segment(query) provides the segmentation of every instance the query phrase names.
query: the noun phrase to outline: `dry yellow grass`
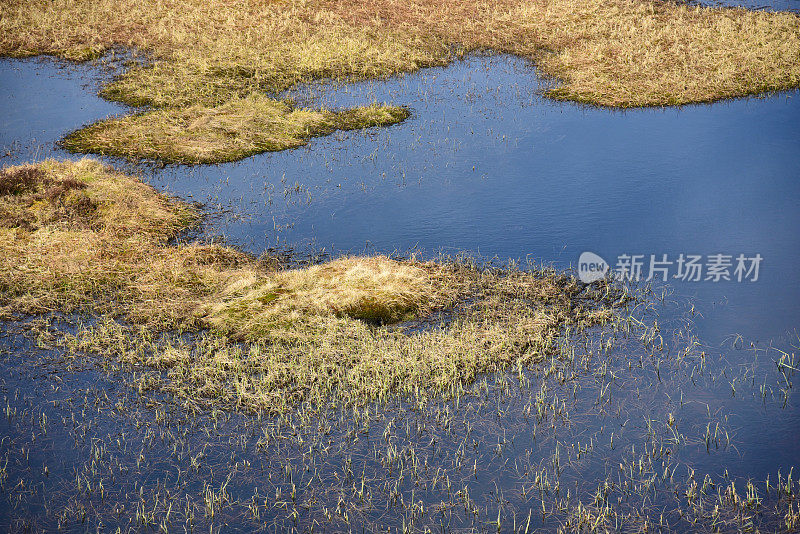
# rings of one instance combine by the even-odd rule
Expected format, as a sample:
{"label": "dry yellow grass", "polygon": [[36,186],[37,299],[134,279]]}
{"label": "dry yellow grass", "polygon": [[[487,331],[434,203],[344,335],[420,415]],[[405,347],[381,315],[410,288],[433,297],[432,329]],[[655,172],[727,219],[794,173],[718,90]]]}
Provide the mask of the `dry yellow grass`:
{"label": "dry yellow grass", "polygon": [[0,4],[0,54],[19,56],[46,53],[81,59],[118,44],[152,53],[156,65],[134,69],[105,91],[109,97],[159,106],[214,105],[261,90],[277,91],[317,77],[356,78],[384,76],[446,62],[465,50],[490,49],[533,58],[544,72],[561,80],[552,96],[611,106],[637,106],[681,104],[797,87],[800,74],[800,26],[796,14],[699,7],[642,0],[473,0],[436,2],[432,0],[377,0],[365,3],[352,0],[223,1],[183,0],[32,0],[14,0]]}
{"label": "dry yellow grass", "polygon": [[[269,316],[280,316],[288,329],[310,315],[362,318],[377,322],[395,322],[445,294],[446,284],[434,285],[434,265],[377,258],[343,258],[325,265],[277,273],[245,255],[226,247],[194,244],[170,245],[168,241],[197,220],[198,214],[186,205],[166,198],[138,180],[115,172],[94,160],[86,159],[76,162],[47,161],[40,164],[5,168],[0,173],[0,269],[3,276],[0,316],[70,310],[90,306],[95,312],[114,313],[128,320],[148,323],[159,329],[204,325],[211,309],[218,316],[224,308],[230,324],[241,333],[259,323],[260,336],[269,335],[264,323]],[[241,293],[276,310],[259,313],[251,304],[249,315],[232,318],[232,300]],[[282,294],[269,303],[269,294]],[[223,326],[218,319],[209,322]]]}
{"label": "dry yellow grass", "polygon": [[[73,350],[93,352],[154,368],[154,373],[140,377],[142,386],[168,391],[192,407],[214,404],[251,410],[286,412],[301,402],[320,403],[341,401],[355,404],[401,396],[423,402],[432,396],[462,395],[479,375],[544,363],[559,351],[558,339],[568,331],[577,332],[612,321],[615,294],[602,287],[587,291],[571,277],[546,271],[534,272],[472,272],[473,302],[464,305],[449,323],[410,333],[376,326],[356,318],[322,310],[300,312],[297,307],[310,295],[301,295],[273,309],[270,296],[265,303],[251,298],[247,289],[239,301],[226,299],[212,305],[211,323],[217,331],[236,333],[235,339],[210,333],[189,341],[176,337],[157,340],[150,332],[127,328],[111,320],[83,330],[66,342]],[[302,272],[290,277],[301,284],[315,280]],[[275,324],[279,311],[288,311],[287,324]],[[241,305],[233,314],[232,306]],[[247,343],[234,342],[242,337]]]}
{"label": "dry yellow grass", "polygon": [[[196,220],[198,215],[186,205],[170,201],[139,181],[112,171],[95,161],[86,159],[78,162],[45,161],[37,165],[5,168],[0,175],[0,271],[2,278],[0,297],[0,317],[56,311],[66,312],[82,308],[124,316],[133,321],[159,323],[172,327],[196,323],[194,312],[200,299],[208,296],[241,266],[251,261],[243,255],[229,249],[202,245],[168,246],[167,241]],[[19,182],[19,176],[27,176],[17,188],[3,190],[2,183]]]}
{"label": "dry yellow grass", "polygon": [[[495,50],[533,59],[540,70],[557,81],[547,94],[554,98],[615,107],[677,105],[796,88],[800,85],[800,20],[796,14],[691,6],[659,0],[379,0],[360,2],[353,0],[113,0],[7,0],[0,4],[0,55],[52,54],[77,61],[92,58],[115,46],[128,47],[150,56],[148,65],[133,67],[101,91],[105,98],[166,109],[99,125],[75,135],[73,148],[134,157],[161,157],[173,162],[228,161],[258,151],[291,147],[314,132],[298,137],[290,129],[272,129],[257,121],[240,121],[238,116],[253,94],[275,93],[314,78],[354,79],[382,77],[447,62],[472,50]],[[242,141],[225,140],[218,130],[194,129],[194,135],[176,135],[188,117],[212,117],[215,122],[243,130],[221,129]],[[281,106],[261,96],[261,105]],[[136,151],[138,139],[145,147]]]}
{"label": "dry yellow grass", "polygon": [[433,265],[401,263],[382,256],[374,257],[337,259],[322,265],[276,273],[268,277],[243,278],[226,287],[219,301],[209,305],[209,322],[220,329],[250,340],[263,337],[276,330],[290,330],[311,317],[317,318],[329,316],[353,318],[376,324],[394,323],[429,308],[435,298],[445,294],[445,289],[436,282],[443,282],[449,277],[443,272],[438,276]]}
{"label": "dry yellow grass", "polygon": [[[162,196],[134,178],[119,174],[95,161],[86,159],[76,162],[47,161],[36,165],[10,167],[0,171],[0,318],[8,320],[28,314],[79,312],[106,317],[99,325],[83,329],[70,342],[74,350],[87,350],[158,369],[145,383],[156,384],[195,405],[210,402],[275,411],[289,410],[301,400],[322,401],[336,395],[353,403],[400,394],[458,393],[480,374],[539,361],[554,350],[555,339],[568,327],[580,330],[610,320],[612,296],[605,287],[588,290],[571,277],[549,271],[480,270],[463,263],[399,261],[384,257],[347,257],[304,269],[277,271],[235,250],[213,245],[171,245],[169,240],[198,218],[190,207]],[[450,323],[411,334],[384,325],[412,318],[424,318],[444,309],[454,312]],[[199,329],[209,330],[191,343],[182,335],[163,341],[160,334]]]}
{"label": "dry yellow grass", "polygon": [[63,140],[63,145],[72,151],[135,158],[157,159],[172,163],[215,163],[233,161],[262,152],[283,150],[305,144],[310,137],[324,135],[336,130],[346,130],[394,124],[407,118],[409,112],[401,107],[371,105],[339,112],[293,109],[288,104],[257,94],[242,98],[235,97],[226,103],[210,108],[198,104],[187,108],[165,108],[125,117],[101,121],[72,133]]}

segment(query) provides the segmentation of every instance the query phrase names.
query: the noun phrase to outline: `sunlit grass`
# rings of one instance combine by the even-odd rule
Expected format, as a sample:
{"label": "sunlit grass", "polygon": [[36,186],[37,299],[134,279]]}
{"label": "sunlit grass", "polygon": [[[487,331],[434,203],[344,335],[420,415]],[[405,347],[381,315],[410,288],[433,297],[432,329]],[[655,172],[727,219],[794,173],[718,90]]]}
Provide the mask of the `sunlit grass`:
{"label": "sunlit grass", "polygon": [[[309,81],[329,78],[339,80],[378,78],[446,63],[471,51],[486,50],[509,53],[531,59],[542,73],[556,81],[546,94],[554,98],[614,107],[679,105],[795,88],[800,84],[800,19],[794,13],[694,6],[647,0],[507,0],[450,2],[381,0],[370,2],[315,0],[268,2],[253,0],[232,2],[101,0],[39,0],[0,3],[0,54],[19,57],[48,53],[74,60],[90,59],[118,45],[148,57],[143,64],[134,65],[101,91],[102,96],[137,106],[153,106],[159,110],[95,125],[73,136],[68,146],[81,150],[182,162],[230,161],[260,151],[292,147],[310,137],[341,127],[317,119],[292,117],[301,111],[282,110],[277,126],[253,119],[241,120],[242,111],[266,106],[275,110],[283,104],[265,97]],[[399,116],[388,107],[392,120],[365,121],[357,126],[397,122]],[[291,124],[308,128],[301,136]]]}
{"label": "sunlit grass", "polygon": [[[79,312],[106,317],[99,325],[79,331],[72,348],[167,371],[162,388],[191,403],[216,403],[285,412],[301,401],[338,398],[357,403],[399,395],[423,398],[460,392],[479,376],[515,365],[535,364],[555,349],[554,341],[568,329],[581,330],[611,321],[618,294],[606,285],[587,287],[568,275],[545,269],[481,269],[466,261],[397,260],[386,257],[343,257],[320,265],[286,270],[218,245],[170,244],[169,239],[198,219],[198,214],[185,204],[165,198],[137,180],[86,159],[78,162],[49,161],[33,166],[9,167],[0,173],[0,259],[2,317],[9,319],[31,314]],[[160,334],[204,330],[202,341],[186,345],[181,336],[164,343]],[[388,326],[411,320],[423,326],[412,332]]]}
{"label": "sunlit grass", "polygon": [[65,147],[76,152],[104,154],[134,158],[148,158],[174,163],[216,163],[232,161],[263,152],[283,150],[304,145],[310,137],[328,134],[335,130],[348,130],[394,124],[407,118],[409,112],[402,107],[380,106],[376,105],[351,109],[340,112],[294,109],[287,104],[264,96],[254,94],[245,98],[235,98],[219,106],[209,108],[199,105],[183,108],[165,108],[125,117],[104,120],[70,134],[62,141]]}
{"label": "sunlit grass", "polygon": [[797,87],[800,74],[800,25],[796,14],[694,6],[641,0],[537,0],[529,3],[516,0],[451,2],[380,0],[373,2],[310,0],[289,2],[172,0],[168,2],[89,0],[83,2],[38,0],[4,2],[0,9],[0,53],[17,56],[47,53],[82,60],[114,45],[132,47],[152,55],[154,65],[134,68],[104,91],[105,96],[133,103],[160,106],[215,105],[259,91],[281,91],[304,81],[322,78],[371,78],[412,71],[425,66],[445,63],[461,53],[482,48],[533,58],[544,73],[561,81],[551,94],[559,98],[623,107],[688,103]]}

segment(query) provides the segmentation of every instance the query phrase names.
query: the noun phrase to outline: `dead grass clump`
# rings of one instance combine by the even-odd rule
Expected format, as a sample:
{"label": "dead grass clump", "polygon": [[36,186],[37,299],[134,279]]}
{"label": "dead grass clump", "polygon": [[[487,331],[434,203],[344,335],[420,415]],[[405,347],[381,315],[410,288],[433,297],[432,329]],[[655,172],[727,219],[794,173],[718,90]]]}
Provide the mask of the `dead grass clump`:
{"label": "dead grass clump", "polygon": [[350,318],[377,325],[396,323],[442,305],[454,295],[455,276],[440,266],[431,263],[399,262],[382,256],[372,257],[346,257],[308,268],[279,272],[266,277],[237,280],[223,291],[219,300],[211,304],[208,310],[208,321],[218,329],[242,339],[282,338],[302,333],[303,329],[325,317]]}
{"label": "dead grass clump", "polygon": [[[469,280],[466,294],[456,291],[459,309],[450,322],[408,333],[400,329],[383,328],[323,307],[302,312],[300,303],[315,302],[308,295],[288,296],[289,303],[276,304],[281,295],[266,292],[265,285],[241,280],[242,290],[238,297],[227,294],[213,306],[209,323],[225,332],[235,328],[234,339],[211,332],[191,341],[175,337],[155,341],[152,335],[107,320],[68,339],[73,350],[97,352],[132,363],[148,365],[157,371],[145,377],[147,387],[169,392],[192,407],[214,404],[242,409],[285,413],[301,402],[322,403],[334,401],[358,404],[400,395],[420,401],[439,395],[449,396],[462,395],[479,376],[516,367],[542,364],[560,351],[558,340],[566,331],[579,332],[614,320],[612,293],[605,286],[589,292],[571,277],[546,270],[528,271],[483,271],[438,265],[457,285],[465,275]],[[374,259],[349,258],[345,272],[364,264],[371,273]],[[302,279],[312,284],[315,277],[302,272],[287,273],[288,280]],[[279,318],[280,309],[288,314],[286,324],[276,326],[272,320]],[[404,272],[425,266],[394,264]],[[422,309],[432,305],[418,300]]]}
{"label": "dead grass clump", "polygon": [[13,228],[11,221],[15,218],[22,218],[34,221],[29,230],[47,229],[69,231],[75,229],[52,224],[60,221],[80,219],[82,214],[92,213],[97,219],[94,230],[103,234],[113,234],[120,237],[145,235],[158,241],[164,241],[195,219],[196,215],[186,206],[172,203],[168,200],[137,180],[114,172],[93,160],[86,159],[76,162],[59,162],[51,160],[34,165],[28,165],[5,168],[0,173],[0,183],[19,184],[0,195],[0,227]]}
{"label": "dead grass clump", "polygon": [[165,108],[126,117],[104,120],[70,134],[62,141],[65,147],[76,152],[105,154],[133,158],[149,158],[175,163],[213,163],[233,161],[266,151],[278,151],[303,145],[312,137],[327,134],[337,129],[346,130],[393,124],[408,118],[408,112],[405,108],[375,105],[339,112],[295,109],[285,103],[260,95],[252,95],[246,98],[235,98],[222,105],[210,108],[199,105],[183,108]]}
{"label": "dead grass clump", "polygon": [[[159,370],[146,380],[194,405],[211,403],[281,412],[301,401],[323,402],[335,396],[349,402],[362,402],[400,394],[422,398],[434,394],[459,394],[480,374],[539,362],[557,349],[556,340],[568,329],[581,331],[613,319],[611,290],[591,291],[571,277],[551,271],[482,270],[465,263],[400,261],[384,257],[346,257],[304,269],[268,270],[263,263],[229,248],[203,244],[173,245],[168,241],[198,218],[187,205],[165,198],[135,179],[116,173],[95,161],[86,159],[76,162],[47,161],[34,166],[7,168],[0,175],[3,184],[12,184],[0,198],[0,318],[11,319],[24,314],[79,311],[107,317],[96,327],[81,330],[70,342],[75,350],[92,351]],[[411,319],[423,319],[449,309],[453,320],[411,333],[384,325]],[[187,329],[209,329],[192,343],[179,334]],[[76,215],[92,212],[90,223],[76,224]],[[25,217],[25,226],[14,222]]]}
{"label": "dead grass clump", "polygon": [[47,224],[60,223],[67,223],[77,226],[88,226],[93,222],[97,204],[82,191],[87,187],[85,183],[79,181],[70,176],[50,178],[40,168],[32,166],[22,166],[0,171],[0,198],[5,197],[0,204],[0,227],[14,228],[18,227],[33,230]]}
{"label": "dead grass clump", "polygon": [[0,195],[14,195],[22,193],[35,187],[37,183],[41,181],[42,177],[42,171],[34,166],[23,166],[18,168],[4,169],[0,174]]}
{"label": "dead grass clump", "polygon": [[[13,176],[26,176],[24,191],[0,195],[0,270],[3,280],[0,296],[0,316],[7,317],[20,314],[53,311],[68,311],[85,306],[114,311],[119,306],[142,318],[172,318],[173,322],[186,320],[169,309],[160,309],[158,305],[146,306],[161,292],[165,300],[181,295],[189,299],[184,287],[196,285],[195,279],[205,273],[199,268],[183,273],[180,285],[169,278],[175,265],[165,262],[166,241],[195,220],[197,215],[185,205],[170,201],[139,181],[114,172],[94,160],[82,160],[78,162],[45,161],[35,166],[10,167],[2,172],[3,182],[10,182]],[[193,247],[177,248],[188,262],[192,257]]]}
{"label": "dead grass clump", "polygon": [[[3,183],[25,185],[24,193],[0,195],[0,270],[5,284],[0,299],[4,316],[56,310],[70,311],[90,304],[93,309],[164,329],[212,324],[227,331],[246,332],[245,322],[262,325],[261,334],[268,335],[268,320],[281,321],[289,330],[310,322],[309,317],[347,317],[378,323],[394,322],[445,298],[444,270],[437,276],[432,265],[378,258],[343,258],[322,266],[276,273],[250,257],[225,247],[196,244],[172,246],[167,241],[196,220],[198,215],[186,205],[165,198],[137,180],[112,171],[98,162],[86,159],[78,162],[44,162],[35,166],[11,167],[2,172]],[[248,314],[232,319],[235,307],[246,309]],[[226,323],[214,318],[226,316]]]}

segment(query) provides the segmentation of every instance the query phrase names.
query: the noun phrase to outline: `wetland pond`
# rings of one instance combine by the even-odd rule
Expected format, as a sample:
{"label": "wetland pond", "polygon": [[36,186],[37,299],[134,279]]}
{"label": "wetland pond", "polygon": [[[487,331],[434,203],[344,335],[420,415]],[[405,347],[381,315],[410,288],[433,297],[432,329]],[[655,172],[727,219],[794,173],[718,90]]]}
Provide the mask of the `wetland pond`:
{"label": "wetland pond", "polygon": [[[223,240],[256,255],[273,248],[328,255],[371,253],[467,254],[500,263],[528,258],[559,268],[577,267],[580,253],[591,250],[614,265],[624,255],[658,256],[715,255],[762,257],[757,280],[671,280],[652,285],[662,340],[654,357],[652,342],[629,341],[609,352],[589,344],[572,381],[537,370],[480,379],[473,397],[418,406],[397,402],[357,409],[332,406],[324,413],[308,407],[278,418],[218,412],[187,414],[161,395],[135,392],[123,385],[126,371],[67,355],[21,334],[24,324],[4,324],[0,346],[4,414],[0,418],[0,529],[75,531],[129,529],[224,531],[346,530],[529,531],[660,528],[664,531],[796,530],[800,524],[792,515],[800,465],[800,410],[792,391],[800,309],[800,98],[798,91],[678,108],[613,111],[547,100],[541,96],[542,82],[528,62],[508,56],[474,56],[445,66],[383,81],[303,87],[288,95],[301,105],[337,108],[379,102],[409,106],[411,117],[399,125],[360,132],[338,132],[297,149],[260,155],[226,165],[165,166],[106,161],[177,197],[200,202],[209,215],[199,238]],[[3,165],[75,156],[58,148],[58,139],[82,125],[129,109],[94,96],[106,73],[101,65],[73,66],[45,60],[0,60],[0,145]],[[676,357],[689,344],[691,356]]]}

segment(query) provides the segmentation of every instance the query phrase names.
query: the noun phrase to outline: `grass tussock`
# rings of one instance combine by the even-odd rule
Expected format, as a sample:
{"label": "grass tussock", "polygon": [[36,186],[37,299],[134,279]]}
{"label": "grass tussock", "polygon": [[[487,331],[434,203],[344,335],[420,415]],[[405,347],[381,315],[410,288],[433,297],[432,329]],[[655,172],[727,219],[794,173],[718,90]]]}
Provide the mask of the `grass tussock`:
{"label": "grass tussock", "polygon": [[0,173],[0,262],[0,316],[7,318],[25,314],[58,311],[67,312],[82,308],[119,315],[121,309],[129,319],[139,322],[160,322],[173,326],[191,323],[196,300],[211,293],[214,287],[223,283],[229,269],[243,261],[242,255],[226,249],[201,245],[168,246],[167,241],[198,219],[191,207],[169,200],[139,181],[112,171],[95,161],[86,159],[78,162],[47,161],[33,166],[8,167]]}
{"label": "grass tussock", "polygon": [[[482,375],[526,366],[544,365],[560,351],[558,340],[567,332],[577,332],[613,321],[615,302],[605,288],[585,288],[571,277],[548,271],[470,272],[474,301],[464,305],[449,323],[409,333],[398,329],[388,329],[334,310],[327,313],[316,310],[296,316],[299,310],[290,303],[273,305],[272,295],[262,301],[243,294],[241,302],[226,300],[216,305],[209,322],[213,330],[188,341],[178,336],[154,337],[150,331],[124,326],[115,321],[104,321],[68,338],[67,345],[73,350],[102,354],[124,362],[147,366],[154,371],[140,376],[139,388],[166,391],[193,408],[212,404],[240,409],[285,413],[304,401],[314,405],[332,402],[355,404],[401,396],[421,403],[434,396],[461,396]],[[275,324],[280,309],[290,311],[291,324]],[[235,304],[244,304],[234,313],[229,313]],[[232,330],[233,337],[218,334]]]}
{"label": "grass tussock", "polygon": [[[166,198],[135,179],[113,171],[95,161],[86,159],[76,162],[46,162],[2,169],[0,182],[0,318],[11,319],[27,314],[83,312],[106,317],[97,325],[83,329],[69,342],[73,348],[143,365],[155,370],[142,385],[169,391],[193,405],[211,402],[281,412],[305,400],[321,402],[336,395],[354,403],[398,394],[423,396],[463,391],[478,375],[516,365],[536,364],[552,352],[565,329],[582,329],[611,320],[614,294],[606,287],[585,287],[570,276],[546,270],[531,271],[479,269],[466,263],[400,261],[384,257],[347,257],[303,269],[279,270],[228,248],[212,245],[170,243],[175,235],[198,219],[189,206]],[[446,311],[453,317],[446,323],[412,332],[387,325],[412,319],[425,322]],[[180,333],[201,330],[191,341]]]}
{"label": "grass tussock", "polygon": [[225,289],[220,301],[213,303],[208,311],[209,324],[238,337],[252,340],[264,337],[277,329],[290,331],[312,318],[330,317],[359,319],[365,322],[378,325],[395,323],[412,317],[424,309],[430,308],[434,300],[441,299],[448,294],[444,287],[437,287],[437,282],[446,282],[451,276],[429,264],[401,263],[378,255],[374,257],[336,259],[322,265],[276,273],[272,276],[239,280]]}
{"label": "grass tussock", "polygon": [[278,151],[303,145],[312,137],[325,135],[337,130],[348,130],[394,124],[408,117],[408,111],[403,107],[373,105],[339,112],[296,109],[285,103],[260,95],[254,94],[244,98],[235,98],[214,108],[196,105],[185,108],[164,108],[126,117],[103,120],[74,132],[63,139],[63,145],[74,152],[103,154],[132,158],[158,159],[166,162],[191,164],[229,162],[267,151]]}

